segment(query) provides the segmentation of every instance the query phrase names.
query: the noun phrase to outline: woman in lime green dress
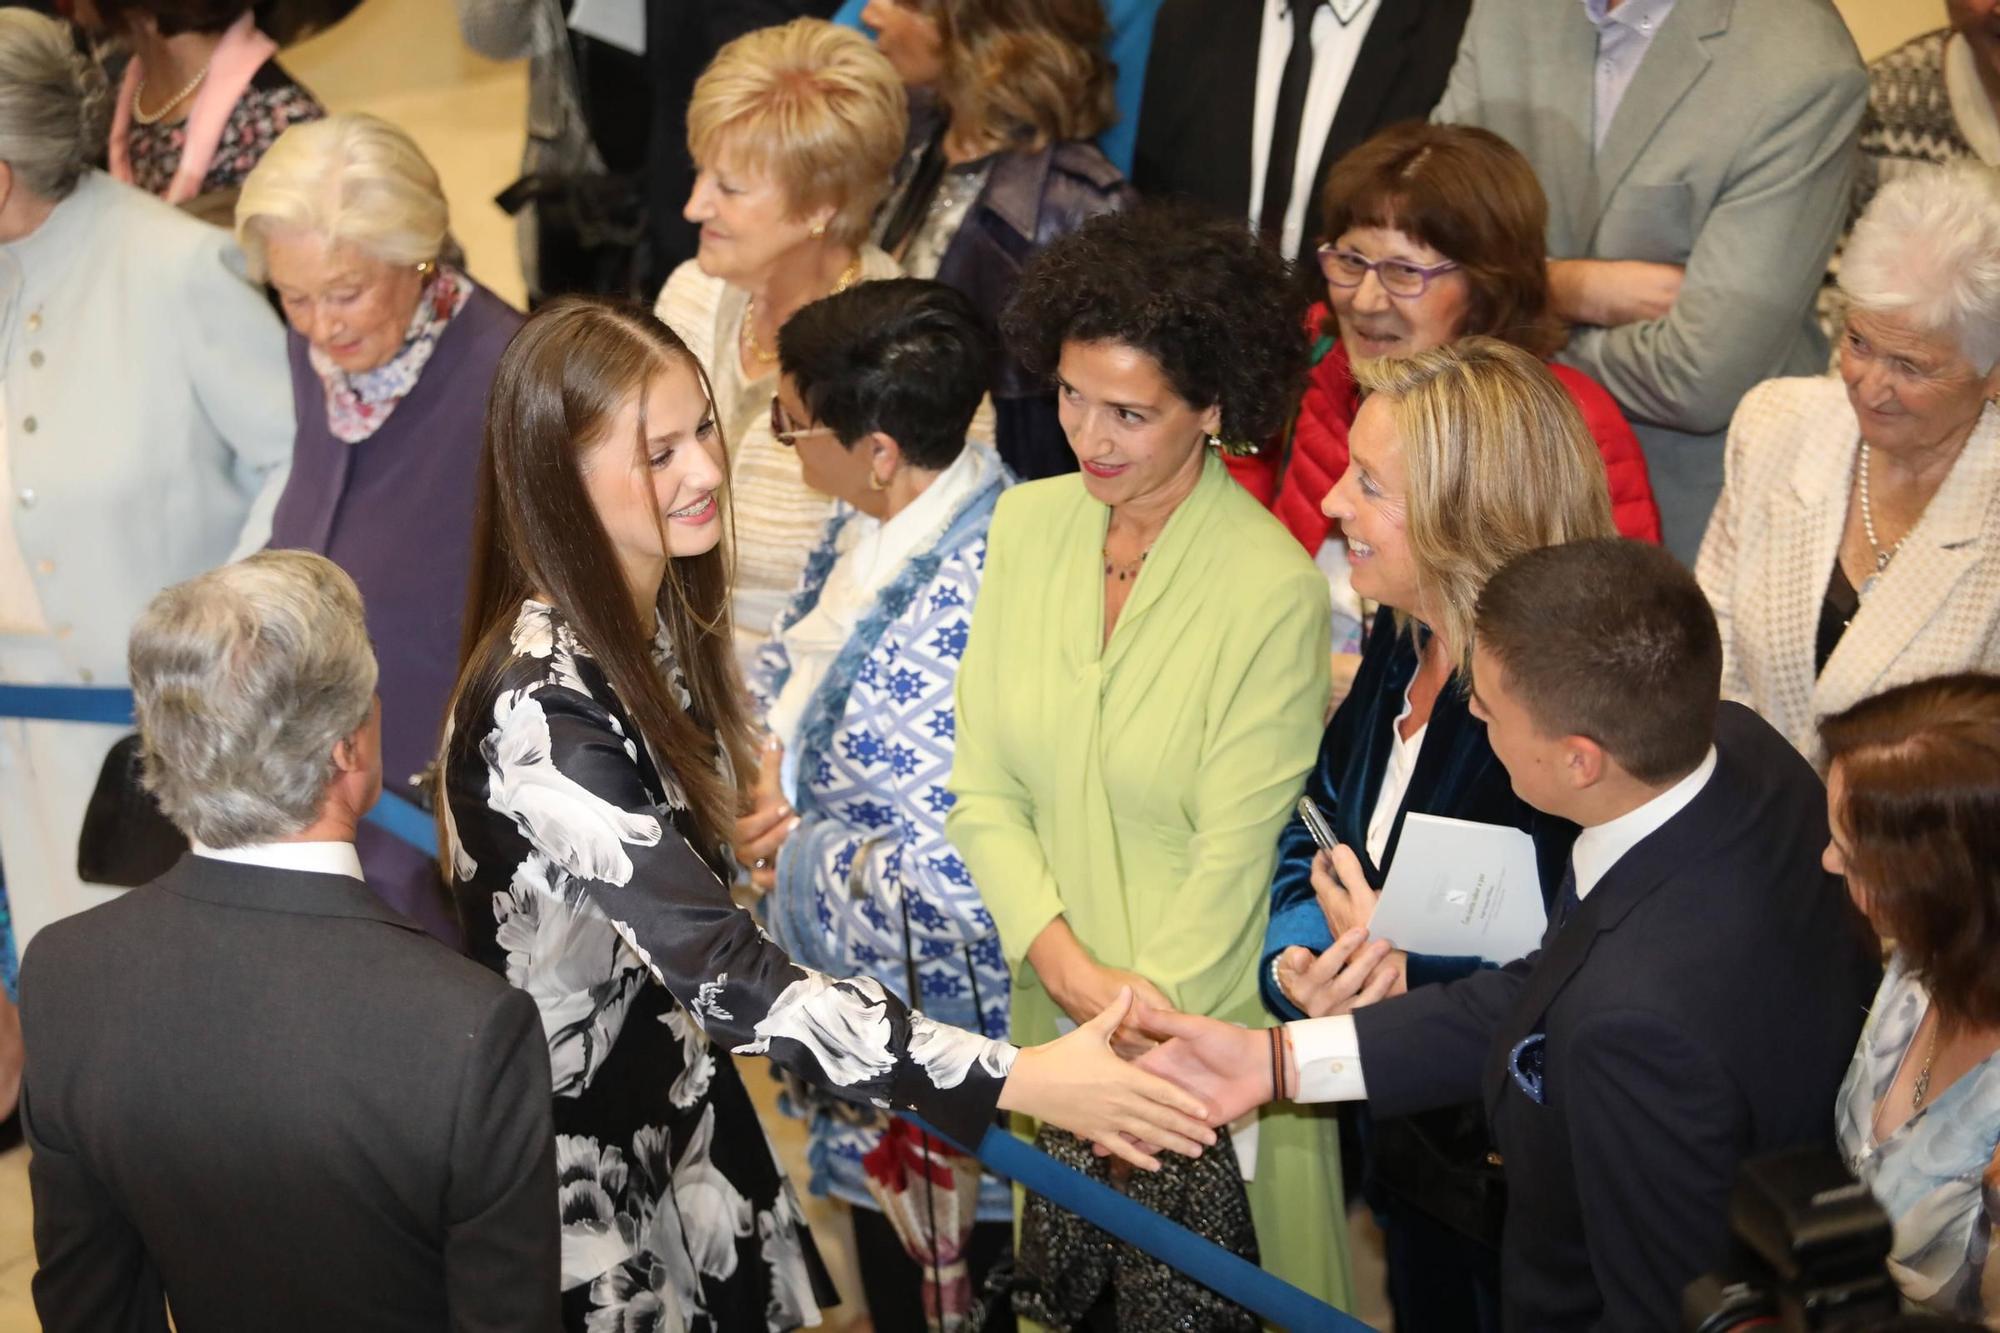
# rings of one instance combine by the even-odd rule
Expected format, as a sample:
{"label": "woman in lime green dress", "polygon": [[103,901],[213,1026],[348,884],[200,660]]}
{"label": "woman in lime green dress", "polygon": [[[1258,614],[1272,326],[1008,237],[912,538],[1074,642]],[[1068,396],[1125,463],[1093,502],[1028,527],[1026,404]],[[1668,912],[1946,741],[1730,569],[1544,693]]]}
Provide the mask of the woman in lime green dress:
{"label": "woman in lime green dress", "polygon": [[[1276,841],[1313,762],[1329,696],[1330,610],[1323,577],[1278,522],[1232,480],[1213,445],[1263,437],[1283,423],[1303,374],[1307,349],[1281,264],[1237,226],[1150,207],[1097,219],[1052,245],[1027,272],[1006,328],[1017,356],[1055,376],[1060,418],[1082,473],[1020,485],[1002,498],[992,523],[986,570],[956,688],[956,745],[947,831],[980,889],[1014,973],[1013,1039],[1038,1042],[1097,1012],[1125,984],[1154,1004],[1239,1022],[1261,1021],[1256,970]],[[1279,1113],[1234,1130],[1265,1268],[1324,1299],[1345,1305],[1348,1283],[1336,1123],[1325,1115]]]}

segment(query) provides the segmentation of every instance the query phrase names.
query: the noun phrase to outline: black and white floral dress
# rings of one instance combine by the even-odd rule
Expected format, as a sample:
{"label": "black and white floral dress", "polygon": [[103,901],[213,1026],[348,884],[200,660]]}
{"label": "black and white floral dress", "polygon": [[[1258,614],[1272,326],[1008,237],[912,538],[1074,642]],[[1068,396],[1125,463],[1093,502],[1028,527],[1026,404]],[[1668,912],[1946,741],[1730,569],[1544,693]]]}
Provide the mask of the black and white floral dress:
{"label": "black and white floral dress", "polygon": [[[548,1037],[554,1085],[566,1327],[591,1333],[780,1330],[818,1322],[818,1304],[830,1291],[797,1205],[726,1052],[759,1054],[844,1096],[920,1113],[946,1132],[975,1144],[991,1121],[1015,1048],[914,1014],[872,979],[834,979],[795,965],[732,899],[716,871],[723,853],[705,857],[687,841],[693,824],[672,773],[661,773],[589,652],[560,612],[533,600],[522,605],[503,661],[488,665],[469,708],[480,724],[446,737],[447,838],[453,883],[472,955],[536,998]],[[663,628],[654,655],[686,707],[689,698]]]}

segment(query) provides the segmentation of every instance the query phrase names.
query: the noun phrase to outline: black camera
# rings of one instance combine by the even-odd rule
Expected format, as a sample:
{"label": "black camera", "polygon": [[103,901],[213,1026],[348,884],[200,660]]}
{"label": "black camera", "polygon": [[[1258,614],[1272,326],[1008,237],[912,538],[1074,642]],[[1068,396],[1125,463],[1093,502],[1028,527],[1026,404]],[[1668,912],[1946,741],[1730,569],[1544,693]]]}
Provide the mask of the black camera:
{"label": "black camera", "polygon": [[1789,1331],[1874,1329],[1898,1317],[1900,1301],[1886,1266],[1893,1233],[1891,1221],[1867,1188],[1852,1175],[1832,1147],[1793,1149],[1746,1162],[1738,1175],[1731,1202],[1732,1258],[1724,1270],[1696,1279],[1683,1293],[1683,1327],[1691,1333],[1718,1333],[1751,1327]]}

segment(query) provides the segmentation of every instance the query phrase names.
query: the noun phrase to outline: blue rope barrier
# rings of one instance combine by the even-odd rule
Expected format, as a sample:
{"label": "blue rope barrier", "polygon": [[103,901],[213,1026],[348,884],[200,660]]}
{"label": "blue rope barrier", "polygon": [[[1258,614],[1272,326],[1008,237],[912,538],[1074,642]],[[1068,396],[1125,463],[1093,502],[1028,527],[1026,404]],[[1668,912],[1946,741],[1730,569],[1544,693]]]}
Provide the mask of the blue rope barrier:
{"label": "blue rope barrier", "polygon": [[[977,1149],[967,1149],[988,1169],[1019,1183],[1278,1326],[1299,1333],[1365,1333],[1369,1326],[1097,1181],[1053,1159],[996,1125],[988,1129]],[[915,1116],[900,1112],[932,1136],[955,1143]]]}
{"label": "blue rope barrier", "polygon": [[[133,726],[133,695],[128,687],[119,686],[22,685],[0,684],[0,716],[34,720]],[[433,817],[413,803],[385,789],[375,806],[364,819],[435,858],[437,851]]]}
{"label": "blue rope barrier", "polygon": [[[985,1167],[1032,1190],[1282,1328],[1301,1333],[1365,1333],[1367,1325],[1137,1203],[1100,1182],[1074,1171],[995,1125],[972,1152]],[[0,685],[0,717],[131,726],[134,720],[131,690],[122,686]],[[431,816],[412,803],[385,791],[367,820],[435,857],[435,826]],[[912,1116],[925,1132],[952,1141]]]}

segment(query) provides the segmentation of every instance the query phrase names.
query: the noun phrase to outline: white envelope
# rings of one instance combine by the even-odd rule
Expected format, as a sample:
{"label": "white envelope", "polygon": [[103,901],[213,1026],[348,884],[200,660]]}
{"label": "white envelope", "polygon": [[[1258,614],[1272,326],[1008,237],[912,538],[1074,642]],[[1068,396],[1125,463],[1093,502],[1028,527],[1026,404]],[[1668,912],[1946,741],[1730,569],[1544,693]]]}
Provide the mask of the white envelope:
{"label": "white envelope", "polygon": [[1476,956],[1499,965],[1527,955],[1539,946],[1547,925],[1533,840],[1525,832],[1509,827],[1414,813],[1406,816],[1395,857],[1369,927],[1370,936],[1388,940],[1407,952],[1437,955]]}

